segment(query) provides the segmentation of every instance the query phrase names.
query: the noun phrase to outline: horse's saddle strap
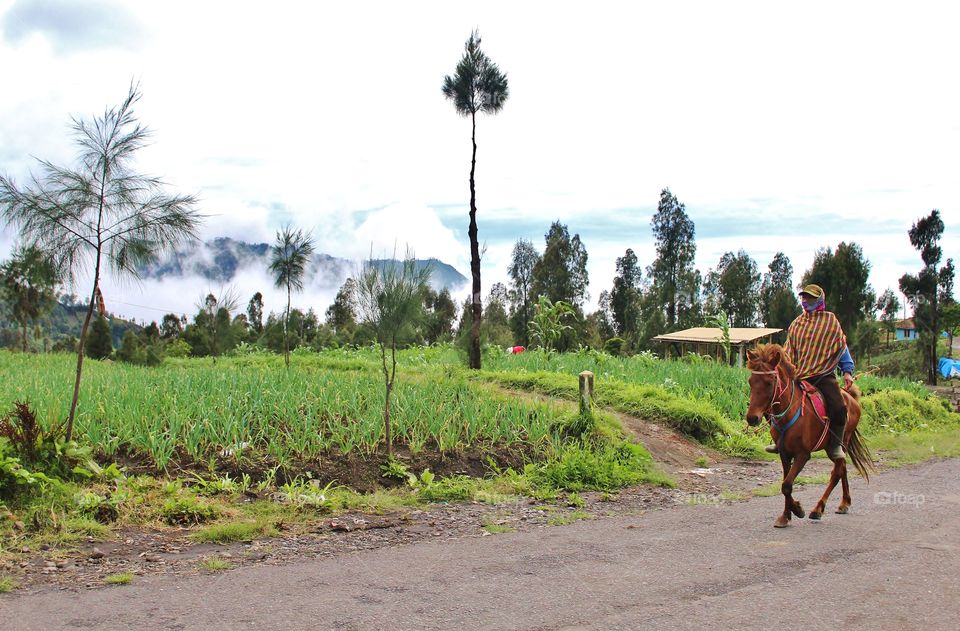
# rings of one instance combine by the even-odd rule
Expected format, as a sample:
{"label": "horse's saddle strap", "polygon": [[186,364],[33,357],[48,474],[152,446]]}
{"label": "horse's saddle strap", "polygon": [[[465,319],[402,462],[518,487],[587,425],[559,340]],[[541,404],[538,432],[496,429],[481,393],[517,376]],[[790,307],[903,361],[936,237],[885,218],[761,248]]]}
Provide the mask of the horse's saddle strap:
{"label": "horse's saddle strap", "polygon": [[802,381],[801,384],[804,394],[812,404],[818,416],[822,419],[827,420],[828,417],[824,400],[822,394],[814,385],[807,381]]}

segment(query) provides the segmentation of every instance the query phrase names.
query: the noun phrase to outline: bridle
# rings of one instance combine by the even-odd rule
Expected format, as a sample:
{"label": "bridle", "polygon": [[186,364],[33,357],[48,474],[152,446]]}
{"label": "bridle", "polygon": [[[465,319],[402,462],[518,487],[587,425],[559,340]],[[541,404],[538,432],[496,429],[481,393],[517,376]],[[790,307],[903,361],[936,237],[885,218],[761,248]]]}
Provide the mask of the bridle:
{"label": "bridle", "polygon": [[[789,411],[793,404],[796,392],[796,384],[795,380],[788,380],[790,382],[781,386],[782,382],[779,369],[773,370],[764,371],[750,370],[751,374],[760,375],[776,375],[776,381],[770,401],[766,408],[767,412],[766,417],[772,429],[774,429],[783,437],[788,429],[795,423],[802,413],[803,405],[798,406],[797,411],[789,421],[783,426],[775,420],[784,417]],[[790,402],[785,406],[782,406],[781,397],[785,394],[788,387],[791,388]],[[779,413],[774,412],[774,405],[781,405],[783,410]]]}

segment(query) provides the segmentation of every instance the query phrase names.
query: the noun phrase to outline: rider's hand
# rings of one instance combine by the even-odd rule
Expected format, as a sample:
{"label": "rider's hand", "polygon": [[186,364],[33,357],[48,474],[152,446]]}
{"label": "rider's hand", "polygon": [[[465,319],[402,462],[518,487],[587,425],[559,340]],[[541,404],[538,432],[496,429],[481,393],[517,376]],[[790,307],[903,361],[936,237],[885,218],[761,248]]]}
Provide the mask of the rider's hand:
{"label": "rider's hand", "polygon": [[854,380],[853,376],[849,373],[845,373],[843,374],[845,385],[845,389],[849,390],[853,384]]}

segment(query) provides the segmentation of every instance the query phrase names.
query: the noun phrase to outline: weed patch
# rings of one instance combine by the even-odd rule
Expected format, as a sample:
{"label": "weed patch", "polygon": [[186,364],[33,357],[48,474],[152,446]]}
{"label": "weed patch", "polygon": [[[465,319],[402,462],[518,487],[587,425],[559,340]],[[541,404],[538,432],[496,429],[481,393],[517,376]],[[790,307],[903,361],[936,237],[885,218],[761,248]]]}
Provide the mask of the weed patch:
{"label": "weed patch", "polygon": [[558,526],[569,525],[581,520],[590,519],[593,517],[590,513],[583,511],[575,511],[568,514],[555,516],[547,522],[549,526]]}
{"label": "weed patch", "polygon": [[224,544],[238,542],[252,541],[256,539],[277,536],[278,532],[272,523],[243,521],[209,525],[191,534],[190,539],[197,542]]}
{"label": "weed patch", "polygon": [[233,564],[226,560],[219,557],[211,557],[203,560],[199,563],[201,568],[210,571],[224,571],[232,568]]}
{"label": "weed patch", "polygon": [[104,578],[104,583],[111,585],[124,585],[129,584],[133,581],[134,575],[128,572],[120,573],[109,575]]}
{"label": "weed patch", "polygon": [[674,486],[674,482],[665,475],[654,471],[653,461],[648,452],[639,445],[624,441],[615,446],[606,444],[591,448],[575,443],[569,443],[560,447],[555,458],[541,465],[528,465],[525,472],[535,483],[544,487],[569,491],[596,490],[612,490],[645,482],[666,486]]}

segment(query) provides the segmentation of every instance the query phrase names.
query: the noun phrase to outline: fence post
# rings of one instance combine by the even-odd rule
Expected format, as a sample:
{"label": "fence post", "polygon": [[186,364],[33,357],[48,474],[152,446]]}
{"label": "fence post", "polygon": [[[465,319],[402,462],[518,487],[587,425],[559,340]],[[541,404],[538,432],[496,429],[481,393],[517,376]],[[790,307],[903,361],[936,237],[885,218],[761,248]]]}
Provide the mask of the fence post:
{"label": "fence post", "polygon": [[579,374],[579,391],[580,397],[579,401],[580,415],[592,414],[594,385],[594,374],[590,371],[584,371]]}

